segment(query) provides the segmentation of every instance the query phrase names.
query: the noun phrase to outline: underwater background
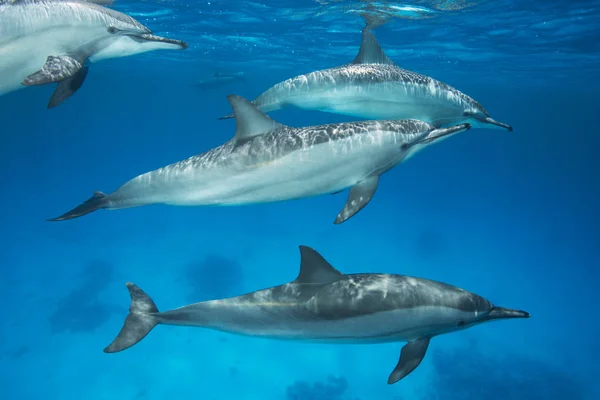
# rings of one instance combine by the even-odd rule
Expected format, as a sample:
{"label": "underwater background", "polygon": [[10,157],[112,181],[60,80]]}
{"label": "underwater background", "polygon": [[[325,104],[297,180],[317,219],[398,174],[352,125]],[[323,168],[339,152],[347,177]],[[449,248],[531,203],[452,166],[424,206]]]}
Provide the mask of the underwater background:
{"label": "underwater background", "polygon": [[[44,107],[54,87],[29,88],[0,97],[0,176],[2,184],[0,227],[0,399],[184,399],[345,400],[600,399],[599,236],[600,163],[599,158],[600,1],[413,1],[407,3],[294,0],[254,2],[244,1],[118,0],[113,7],[134,17],[158,34],[185,40],[191,47],[181,52],[155,52],[93,64],[83,89],[55,110]],[[215,147],[234,136],[235,122],[216,119],[231,112],[225,95],[236,94],[252,99],[272,85],[291,76],[348,63],[358,52],[364,12],[383,24],[374,31],[386,54],[399,66],[444,81],[480,101],[495,118],[513,125],[514,132],[477,128],[431,147],[385,174],[370,206],[339,227],[332,222],[346,200],[347,193],[286,202],[236,207],[149,206],[118,211],[104,211],[63,223],[45,222],[89,197],[94,189],[109,192],[134,176]],[[203,300],[239,294],[292,281],[299,271],[299,244],[313,247],[341,271],[398,273],[439,280],[482,295],[496,304],[530,311],[531,319],[493,322],[434,339],[420,368],[396,385],[385,384],[403,344],[335,345],[267,340],[186,327],[160,326],[139,344],[123,353],[105,354],[102,350],[120,330],[130,302],[124,282],[136,282],[164,310]],[[294,127],[357,119],[338,115],[289,109],[269,114],[276,120]],[[204,87],[197,85],[220,71],[244,74],[241,80]]]}

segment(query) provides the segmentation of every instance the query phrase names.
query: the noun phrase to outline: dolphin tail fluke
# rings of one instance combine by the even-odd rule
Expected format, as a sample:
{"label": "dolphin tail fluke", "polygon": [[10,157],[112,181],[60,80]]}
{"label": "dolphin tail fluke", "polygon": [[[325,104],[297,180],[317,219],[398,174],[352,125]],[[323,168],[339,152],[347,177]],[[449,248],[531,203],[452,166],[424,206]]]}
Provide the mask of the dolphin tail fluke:
{"label": "dolphin tail fluke", "polygon": [[119,352],[133,346],[143,339],[159,322],[158,318],[154,315],[158,313],[158,309],[152,299],[141,289],[133,283],[129,282],[126,284],[131,297],[130,311],[125,320],[123,327],[113,342],[104,349],[104,353],[112,353]]}
{"label": "dolphin tail fluke", "polygon": [[64,214],[58,217],[47,220],[50,221],[62,221],[76,218],[106,207],[108,204],[108,200],[109,196],[102,192],[94,192],[93,196],[78,206]]}

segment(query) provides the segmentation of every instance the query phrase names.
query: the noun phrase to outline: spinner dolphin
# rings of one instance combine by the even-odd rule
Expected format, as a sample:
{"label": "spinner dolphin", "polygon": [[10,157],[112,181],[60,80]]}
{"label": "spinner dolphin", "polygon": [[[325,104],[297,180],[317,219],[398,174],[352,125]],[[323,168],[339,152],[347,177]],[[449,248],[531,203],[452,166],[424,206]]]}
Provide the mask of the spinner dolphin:
{"label": "spinner dolphin", "polygon": [[60,221],[79,217],[100,209],[119,209],[154,204],[187,205],[239,205],[289,200],[338,192],[351,187],[347,202],[334,222],[339,224],[347,220],[365,207],[375,193],[381,175],[412,155],[426,145],[470,128],[470,124],[460,124],[445,128],[436,128],[425,122],[414,120],[366,121],[295,128],[275,122],[244,98],[232,95],[228,99],[235,113],[236,131],[233,139],[206,152],[133,178],[108,195],[98,191],[87,201],[52,221]]}
{"label": "spinner dolphin", "polygon": [[425,355],[431,339],[439,335],[457,331],[493,320],[530,317],[528,312],[495,306],[483,297],[441,282],[401,275],[383,274],[343,274],[333,267],[316,250],[300,245],[301,261],[299,276],[292,282],[239,296],[196,303],[161,313],[151,298],[133,283],[127,283],[131,299],[130,311],[118,336],[104,351],[110,353],[122,351],[138,343],[158,324],[202,327],[236,334],[278,339],[332,343],[372,344],[376,343],[409,342],[403,346],[398,363],[388,378],[389,385],[398,382],[418,367]]}
{"label": "spinner dolphin", "polygon": [[[370,119],[415,119],[427,122],[437,127],[466,123],[470,123],[474,127],[485,127],[496,126],[512,131],[511,125],[494,120],[480,103],[458,90],[444,83],[427,76],[400,68],[385,55],[374,35],[368,27],[362,30],[362,41],[359,52],[353,62],[342,66],[301,75],[288,79],[273,86],[252,101],[262,112],[269,112],[290,106]],[[230,114],[220,119],[230,118],[234,115]]]}

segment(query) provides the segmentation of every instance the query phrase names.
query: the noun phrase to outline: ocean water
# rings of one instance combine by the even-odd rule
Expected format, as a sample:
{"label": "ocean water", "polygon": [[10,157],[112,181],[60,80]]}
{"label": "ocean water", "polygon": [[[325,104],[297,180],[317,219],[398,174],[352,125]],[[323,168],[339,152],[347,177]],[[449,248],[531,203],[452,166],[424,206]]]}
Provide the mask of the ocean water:
{"label": "ocean water", "polygon": [[[317,400],[600,399],[599,290],[599,147],[600,1],[452,1],[366,2],[310,0],[248,1],[119,0],[111,7],[131,15],[159,35],[185,40],[190,47],[182,51],[158,51],[92,64],[85,85],[57,109],[45,109],[52,86],[30,88],[0,96],[0,180],[2,187],[0,226],[0,399],[204,399]],[[147,206],[116,211],[101,211],[67,222],[46,222],[88,198],[94,190],[110,192],[132,177],[215,147],[234,136],[235,123],[217,119],[231,111],[225,95],[237,94],[251,99],[282,79],[350,62],[357,54],[364,15],[382,25],[374,30],[386,54],[400,66],[440,79],[480,101],[496,119],[512,124],[514,132],[476,128],[429,148],[384,175],[370,205],[342,225],[332,223],[346,200],[347,193],[277,203],[232,207]],[[294,280],[299,270],[299,245],[311,245],[343,273],[378,272],[404,274],[442,281],[482,295],[497,305],[529,311],[532,318],[492,322],[433,339],[422,365],[396,385],[385,384],[403,343],[360,345],[315,344],[244,337],[197,328],[158,326],[139,344],[123,352],[109,355],[102,352],[120,330],[130,302],[124,282],[136,282],[164,310],[203,300],[237,295]],[[351,117],[292,109],[270,113],[277,121],[294,126],[355,120]],[[197,84],[222,71],[243,73],[245,79],[202,87]]]}

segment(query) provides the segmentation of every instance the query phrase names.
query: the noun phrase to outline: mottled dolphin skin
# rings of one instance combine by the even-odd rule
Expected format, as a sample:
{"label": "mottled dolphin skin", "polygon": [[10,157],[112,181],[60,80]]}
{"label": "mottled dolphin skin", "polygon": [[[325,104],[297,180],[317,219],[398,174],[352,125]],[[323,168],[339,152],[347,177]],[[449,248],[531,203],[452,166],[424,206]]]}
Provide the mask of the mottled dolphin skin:
{"label": "mottled dolphin skin", "polygon": [[76,92],[84,82],[88,71],[86,60],[93,62],[111,58],[122,57],[159,49],[186,49],[187,43],[154,35],[149,29],[134,19],[124,14],[94,3],[106,4],[107,0],[18,0],[14,2],[0,4],[0,95],[26,87],[51,83],[57,83],[57,87],[48,103],[48,109],[57,106]]}
{"label": "mottled dolphin skin", "polygon": [[370,344],[392,342],[409,342],[402,348],[399,362],[389,377],[388,383],[393,384],[407,376],[420,364],[433,337],[463,329],[492,320],[529,317],[528,312],[493,306],[488,300],[477,295],[444,283],[409,276],[386,274],[343,274],[330,265],[318,252],[306,246],[300,246],[301,264],[298,277],[292,282],[235,297],[201,302],[160,313],[150,297],[133,283],[127,283],[131,298],[130,311],[118,336],[104,351],[110,353],[122,351],[138,343],[158,324],[202,327],[236,334],[278,339],[332,343]]}
{"label": "mottled dolphin skin", "polygon": [[[487,127],[496,126],[512,131],[512,126],[494,120],[480,103],[456,89],[433,78],[400,68],[385,55],[373,33],[366,27],[362,32],[362,43],[358,54],[354,61],[345,65],[294,77],[279,83],[268,89],[252,102],[264,112],[269,112],[290,106],[370,119],[415,119],[427,122],[437,127],[453,125],[466,122],[476,127]],[[220,119],[232,118],[232,113]]]}
{"label": "mottled dolphin skin", "polygon": [[365,207],[375,193],[381,175],[412,155],[425,145],[470,128],[469,123],[438,129],[424,122],[414,120],[366,121],[295,128],[275,122],[242,97],[231,95],[228,99],[234,111],[236,120],[236,132],[233,139],[204,153],[141,175],[127,182],[110,195],[98,191],[84,203],[51,221],[60,221],[79,217],[99,209],[117,209],[154,204],[187,205],[239,205],[289,200],[338,192],[350,187],[348,201],[335,220],[338,224],[347,220]]}

